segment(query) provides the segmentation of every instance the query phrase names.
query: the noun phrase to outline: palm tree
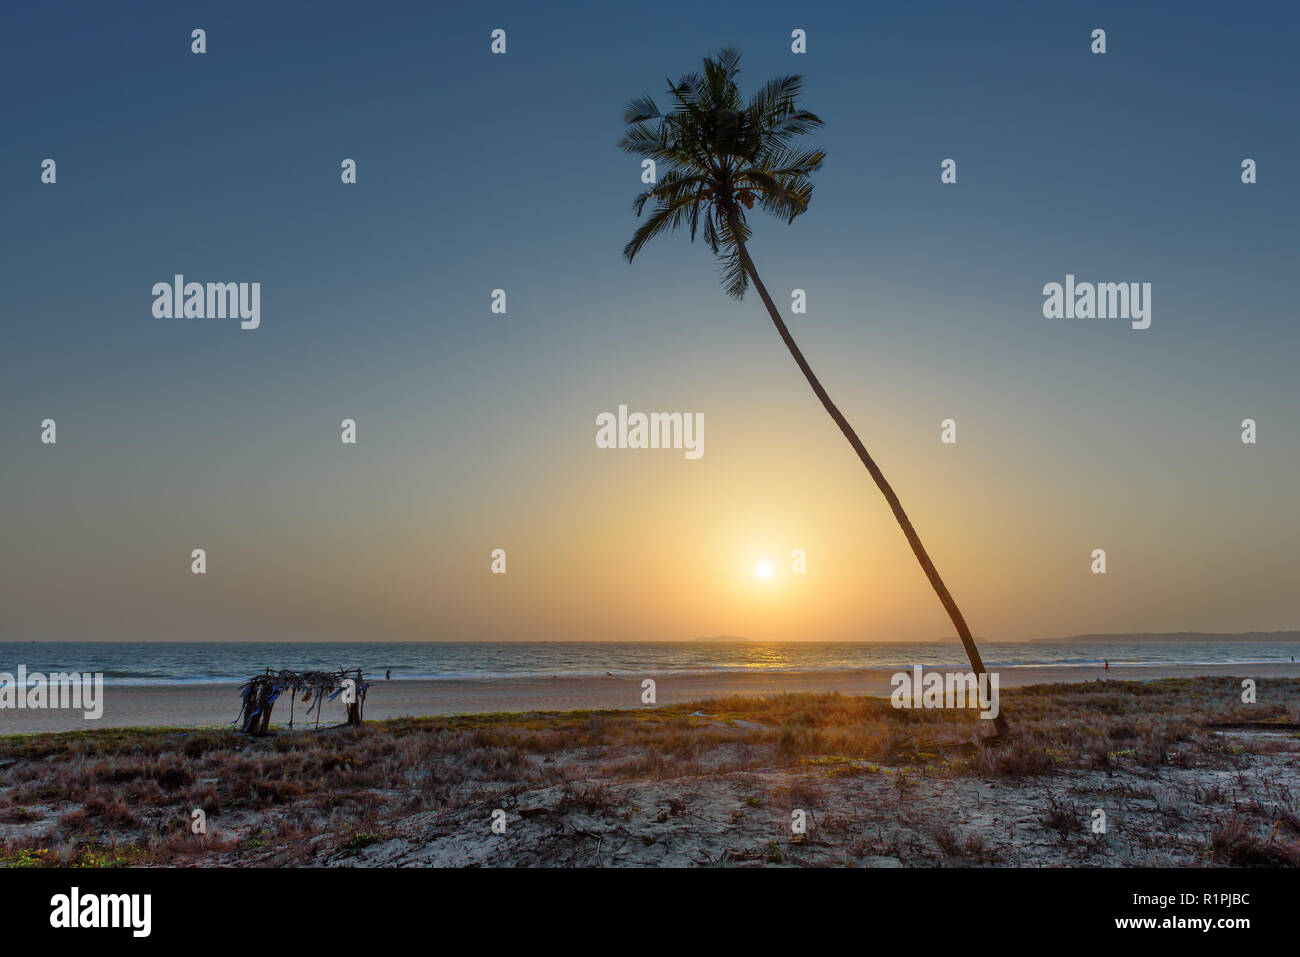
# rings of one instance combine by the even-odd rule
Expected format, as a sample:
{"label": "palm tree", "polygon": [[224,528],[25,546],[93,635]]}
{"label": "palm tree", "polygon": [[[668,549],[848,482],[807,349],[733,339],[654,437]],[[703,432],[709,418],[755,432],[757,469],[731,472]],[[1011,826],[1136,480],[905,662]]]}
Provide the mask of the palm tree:
{"label": "palm tree", "polygon": [[[703,60],[703,73],[689,73],[667,88],[673,107],[665,114],[648,95],[630,102],[623,117],[628,128],[619,145],[625,152],[653,159],[657,170],[667,168],[652,188],[638,195],[633,206],[639,217],[652,198],[655,207],[622,251],[631,263],[647,242],[659,234],[688,225],[692,242],[701,227],[705,243],[722,262],[721,275],[728,294],[740,300],[752,281],[780,336],[824,408],[838,426],[884,495],[910,546],[958,632],[977,676],[986,670],[963,615],[940,576],[893,489],[849,423],[829,397],[794,340],[758,274],[746,243],[751,235],[746,214],[755,205],[790,222],[806,210],[813,189],[809,175],[821,167],[825,151],[799,146],[798,138],[823,124],[817,116],[795,106],[803,81],[799,75],[779,77],[768,82],[745,104],[737,87],[740,53],[726,48],[717,57]],[[999,735],[1007,729],[1001,712],[994,722]]]}

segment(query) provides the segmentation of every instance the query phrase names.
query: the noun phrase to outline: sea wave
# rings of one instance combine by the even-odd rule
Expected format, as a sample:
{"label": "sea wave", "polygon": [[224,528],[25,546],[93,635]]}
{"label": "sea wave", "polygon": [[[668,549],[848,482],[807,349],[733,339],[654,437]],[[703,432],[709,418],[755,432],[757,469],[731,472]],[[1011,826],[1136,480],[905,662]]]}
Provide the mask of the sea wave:
{"label": "sea wave", "polygon": [[[466,643],[233,643],[214,645],[187,643],[10,643],[0,643],[0,671],[15,673],[21,663],[30,672],[99,672],[109,685],[159,685],[238,684],[269,667],[326,670],[359,666],[371,681],[382,681],[390,669],[394,680],[436,681],[614,677],[623,679],[718,674],[854,673],[912,669],[970,670],[960,644],[884,642],[730,643],[693,642],[655,643]],[[979,643],[989,670],[1103,668],[1106,660],[1114,667],[1145,669],[1176,666],[1253,666],[1291,662],[1300,651],[1300,643],[1284,642],[1154,643],[1129,642],[1072,644],[1058,641],[1033,643]]]}

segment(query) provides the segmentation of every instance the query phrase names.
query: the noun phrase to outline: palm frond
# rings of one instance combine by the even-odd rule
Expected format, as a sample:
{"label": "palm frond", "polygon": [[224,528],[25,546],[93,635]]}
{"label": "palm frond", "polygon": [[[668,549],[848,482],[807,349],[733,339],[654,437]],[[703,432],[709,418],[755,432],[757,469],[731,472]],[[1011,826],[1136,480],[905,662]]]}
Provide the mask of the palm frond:
{"label": "palm frond", "polygon": [[689,208],[689,197],[675,203],[658,206],[645,222],[635,231],[633,238],[624,246],[623,255],[630,263],[648,241],[664,231],[675,229],[680,225]]}
{"label": "palm frond", "polygon": [[672,170],[666,174],[650,189],[639,194],[634,201],[634,209],[639,217],[646,203],[652,198],[656,199],[661,206],[676,204],[683,194],[696,195],[704,183],[704,178],[697,174],[687,174],[676,170]]}
{"label": "palm frond", "polygon": [[624,122],[628,124],[641,123],[648,120],[660,118],[661,114],[653,98],[647,95],[630,101],[624,113]]}

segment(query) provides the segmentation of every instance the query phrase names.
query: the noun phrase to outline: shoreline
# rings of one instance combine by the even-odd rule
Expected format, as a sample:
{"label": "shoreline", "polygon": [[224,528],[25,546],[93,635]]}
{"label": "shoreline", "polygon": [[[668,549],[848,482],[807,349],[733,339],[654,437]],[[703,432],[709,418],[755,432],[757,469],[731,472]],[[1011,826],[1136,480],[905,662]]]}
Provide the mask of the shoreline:
{"label": "shoreline", "polygon": [[[969,670],[968,662],[953,661],[942,663],[914,662],[866,667],[769,668],[736,666],[727,668],[632,671],[628,669],[574,672],[555,674],[542,671],[395,675],[390,679],[383,678],[378,671],[366,675],[371,684],[422,683],[435,685],[464,681],[592,680],[610,677],[640,680],[651,677],[655,680],[720,677],[731,675],[780,677],[786,675],[859,675],[902,670],[909,671],[918,664],[927,671]],[[1295,665],[1300,669],[1300,662],[1289,662],[1276,658],[1253,659],[1170,661],[1162,660],[1140,661],[1111,661],[1111,674],[1121,669],[1209,668],[1238,669]],[[157,680],[141,678],[104,678],[105,688],[148,688],[241,687],[248,677],[206,677]],[[985,663],[988,671],[1001,673],[1005,677],[1014,672],[1031,669],[1050,673],[1103,668],[1103,658],[1061,662],[1038,661],[1018,663]]]}
{"label": "shoreline", "polygon": [[[789,693],[835,692],[848,695],[887,697],[892,690],[893,667],[846,671],[746,672],[586,676],[401,679],[372,678],[365,705],[366,720],[482,713],[644,709],[734,695],[763,697]],[[0,709],[0,735],[92,730],[99,728],[232,726],[240,709],[239,682],[195,684],[105,684],[102,717],[88,721],[81,710]],[[1212,676],[1262,679],[1300,677],[1300,663],[1275,662],[1255,664],[1175,664],[1114,665],[1108,673],[1094,665],[1027,665],[989,671],[998,675],[1000,688],[1100,680],[1145,680]],[[325,706],[322,725],[343,721],[343,704],[332,702]],[[271,727],[288,727],[288,701],[279,702]],[[644,678],[655,680],[656,703],[642,703]],[[296,709],[295,727],[304,727],[302,707]]]}

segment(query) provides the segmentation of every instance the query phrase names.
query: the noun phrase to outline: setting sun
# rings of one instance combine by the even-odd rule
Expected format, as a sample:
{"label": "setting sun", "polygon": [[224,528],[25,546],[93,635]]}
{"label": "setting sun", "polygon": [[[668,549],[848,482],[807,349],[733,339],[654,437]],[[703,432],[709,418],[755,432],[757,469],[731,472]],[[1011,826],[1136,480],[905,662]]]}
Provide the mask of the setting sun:
{"label": "setting sun", "polygon": [[757,564],[755,571],[757,577],[765,579],[771,577],[773,571],[772,566],[769,562],[764,561]]}

